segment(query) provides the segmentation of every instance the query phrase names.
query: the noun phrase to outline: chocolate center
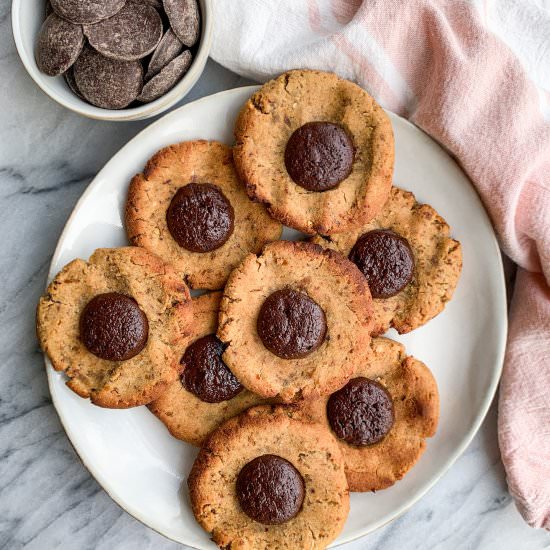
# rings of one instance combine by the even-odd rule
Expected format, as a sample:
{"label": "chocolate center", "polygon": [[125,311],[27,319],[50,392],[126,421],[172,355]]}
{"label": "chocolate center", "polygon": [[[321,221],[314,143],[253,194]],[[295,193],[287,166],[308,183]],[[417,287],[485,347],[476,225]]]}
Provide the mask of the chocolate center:
{"label": "chocolate center", "polygon": [[387,298],[397,294],[411,281],[414,271],[414,256],[408,241],[403,237],[389,230],[373,230],[363,235],[357,240],[349,255],[349,259],[354,262],[366,277],[373,298]]}
{"label": "chocolate center", "polygon": [[188,347],[180,361],[185,368],[181,376],[181,381],[184,387],[204,402],[211,403],[217,403],[230,400],[242,391],[243,387],[222,360],[224,345],[214,334],[201,337]]}
{"label": "chocolate center", "polygon": [[147,343],[149,327],[147,317],[133,298],[116,292],[111,292],[95,296],[85,307],[80,317],[80,338],[89,351],[100,358],[113,361],[122,361],[130,359],[140,353]]}
{"label": "chocolate center", "polygon": [[166,214],[167,225],[171,235],[180,246],[192,252],[208,252],[219,248],[229,239],[234,229],[234,210],[229,201],[217,186],[209,183],[190,183],[178,189],[172,200]]}
{"label": "chocolate center", "polygon": [[311,122],[303,125],[293,133],[287,143],[285,151],[285,165],[288,173],[294,182],[306,189],[312,191],[323,191],[333,188],[349,176],[352,170],[355,152],[353,142],[350,136],[342,126],[327,122]]}
{"label": "chocolate center", "polygon": [[325,338],[327,329],[325,313],[319,305],[305,294],[292,289],[282,289],[271,294],[262,304],[257,321],[257,328],[258,334],[266,348],[279,357],[286,359],[292,359],[303,358],[320,347]]}
{"label": "chocolate center", "polygon": [[383,439],[390,430],[394,422],[393,404],[391,397],[385,388],[375,381],[362,377],[358,377],[350,381],[345,387],[331,395],[327,404],[327,414],[329,422],[333,430],[339,438],[352,445],[359,446],[371,445]]}
{"label": "chocolate center", "polygon": [[243,511],[250,517],[256,521],[266,525],[275,525],[284,523],[295,517],[299,513],[304,499],[305,487],[304,480],[296,468],[288,461],[276,455],[267,454],[258,457],[246,464],[238,474],[236,486],[238,500]]}

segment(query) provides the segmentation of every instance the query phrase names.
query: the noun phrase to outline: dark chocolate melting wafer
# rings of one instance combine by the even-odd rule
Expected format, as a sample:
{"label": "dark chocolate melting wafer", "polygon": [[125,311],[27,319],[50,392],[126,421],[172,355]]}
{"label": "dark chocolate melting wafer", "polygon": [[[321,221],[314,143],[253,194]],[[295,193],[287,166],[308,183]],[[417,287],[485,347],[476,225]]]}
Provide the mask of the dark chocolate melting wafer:
{"label": "dark chocolate melting wafer", "polygon": [[158,10],[162,10],[163,9],[162,0],[141,0],[142,2],[143,3],[148,4]]}
{"label": "dark chocolate melting wafer", "polygon": [[187,50],[175,58],[162,69],[158,74],[154,76],[145,84],[141,93],[137,98],[138,101],[146,103],[159,98],[173,88],[186,72],[191,64],[192,58],[191,51]]}
{"label": "dark chocolate melting wafer", "polygon": [[112,16],[125,6],[126,0],[50,0],[52,7],[57,14],[67,20],[77,24],[92,24]]}
{"label": "dark chocolate melting wafer", "polygon": [[121,109],[126,107],[136,99],[143,87],[143,69],[140,61],[119,61],[105,57],[91,48],[86,48],[79,57],[74,66],[74,76],[78,88],[87,101],[98,107],[109,109]]}
{"label": "dark chocolate melting wafer", "polygon": [[84,43],[84,36],[81,27],[63,19],[53,12],[44,22],[39,32],[35,56],[38,68],[47,75],[52,76],[56,76],[64,72],[73,65],[82,50]]}
{"label": "dark chocolate melting wafer", "polygon": [[168,29],[159,43],[152,56],[149,62],[145,79],[148,80],[158,73],[179,54],[181,53],[184,47],[182,43],[173,31],[172,29]]}
{"label": "dark chocolate melting wafer", "polygon": [[87,101],[81,93],[77,85],[75,80],[73,67],[71,67],[63,75],[67,84],[71,91],[81,99]]}
{"label": "dark chocolate melting wafer", "polygon": [[199,8],[196,0],[163,0],[163,5],[171,26],[173,30],[183,44],[189,47],[193,46],[197,41],[199,37],[200,27],[200,23]]}
{"label": "dark chocolate melting wafer", "polygon": [[162,37],[163,30],[161,17],[155,9],[147,4],[140,4],[133,2],[128,2],[116,15],[95,24],[84,26],[84,32],[91,46],[107,57],[123,61],[132,61],[143,58],[155,50]]}

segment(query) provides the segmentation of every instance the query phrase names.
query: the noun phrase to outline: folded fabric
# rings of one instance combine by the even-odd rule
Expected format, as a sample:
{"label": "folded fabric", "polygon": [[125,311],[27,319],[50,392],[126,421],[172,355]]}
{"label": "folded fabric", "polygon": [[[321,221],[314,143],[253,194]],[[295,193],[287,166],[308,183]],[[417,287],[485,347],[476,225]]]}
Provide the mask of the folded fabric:
{"label": "folded fabric", "polygon": [[366,88],[384,107],[410,119],[448,149],[472,180],[489,212],[505,253],[520,266],[511,313],[509,340],[500,394],[499,439],[510,490],[525,520],[532,526],[550,528],[550,285],[550,93],[539,86],[547,75],[550,83],[550,67],[536,72],[535,58],[547,58],[540,43],[550,36],[550,15],[537,6],[535,0],[511,0],[505,3],[511,19],[517,17],[531,28],[529,46],[542,48],[540,57],[523,45],[511,50],[501,38],[485,1],[389,0],[251,0],[242,2],[215,0],[214,7],[217,24],[211,57],[237,73],[262,81],[291,68],[308,68],[334,71]]}

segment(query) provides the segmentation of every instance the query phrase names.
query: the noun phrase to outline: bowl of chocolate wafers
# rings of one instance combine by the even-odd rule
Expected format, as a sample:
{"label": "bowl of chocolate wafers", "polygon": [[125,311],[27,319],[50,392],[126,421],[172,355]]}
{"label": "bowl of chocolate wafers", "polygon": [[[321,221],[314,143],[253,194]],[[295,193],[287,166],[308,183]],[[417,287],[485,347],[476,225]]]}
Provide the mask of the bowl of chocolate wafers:
{"label": "bowl of chocolate wafers", "polygon": [[213,24],[212,19],[211,0],[103,0],[92,2],[77,0],[14,0],[12,6],[12,26],[17,49],[24,66],[37,85],[56,102],[77,113],[91,118],[113,121],[126,121],[150,118],[164,112],[180,100],[191,90],[203,71],[210,49]]}

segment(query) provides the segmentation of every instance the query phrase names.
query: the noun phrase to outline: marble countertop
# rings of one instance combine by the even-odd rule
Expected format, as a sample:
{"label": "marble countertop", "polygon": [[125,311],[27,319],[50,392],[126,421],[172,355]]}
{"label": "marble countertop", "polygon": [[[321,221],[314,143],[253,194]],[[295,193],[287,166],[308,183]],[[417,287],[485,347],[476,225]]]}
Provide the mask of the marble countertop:
{"label": "marble countertop", "polygon": [[[35,86],[18,59],[11,35],[8,2],[0,6],[0,69],[3,76],[0,86],[0,180],[1,230],[0,279],[3,285],[0,300],[0,370],[3,382],[0,391],[0,547],[11,550],[22,549],[176,549],[178,545],[149,530],[117,506],[83,467],[67,439],[50,400],[42,356],[35,339],[34,318],[36,303],[45,286],[48,267],[57,239],[77,199],[99,169],[124,144],[151,121],[121,124],[91,121],[60,108]],[[521,519],[507,491],[497,443],[495,403],[481,429],[465,453],[431,491],[405,515],[371,535],[343,547],[347,550],[432,548],[465,549],[549,549],[550,538],[547,532],[530,529]],[[185,101],[249,83],[209,60],[202,78]]]}

